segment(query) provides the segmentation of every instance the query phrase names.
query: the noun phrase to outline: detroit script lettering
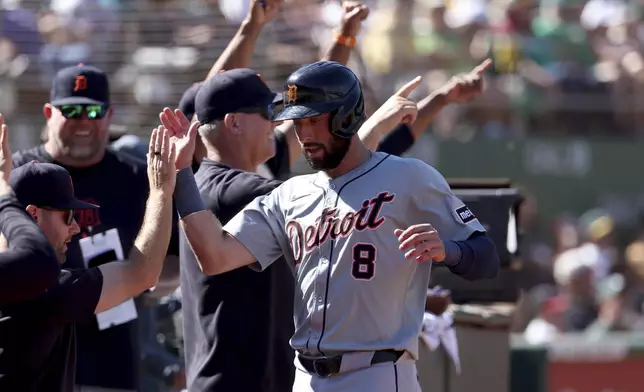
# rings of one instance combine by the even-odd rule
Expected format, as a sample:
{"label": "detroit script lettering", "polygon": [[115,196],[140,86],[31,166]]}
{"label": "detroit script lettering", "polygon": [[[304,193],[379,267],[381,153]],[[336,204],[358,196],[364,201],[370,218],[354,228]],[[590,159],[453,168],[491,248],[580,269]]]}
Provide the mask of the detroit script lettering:
{"label": "detroit script lettering", "polygon": [[381,226],[385,221],[385,217],[379,216],[384,204],[394,201],[395,195],[387,192],[381,192],[376,197],[362,201],[360,209],[354,212],[348,212],[341,216],[336,208],[325,208],[314,224],[305,227],[296,220],[291,220],[286,223],[286,232],[293,247],[295,263],[300,263],[305,252],[310,252],[330,238],[332,240],[349,235],[353,230],[362,231],[367,229],[374,230]]}

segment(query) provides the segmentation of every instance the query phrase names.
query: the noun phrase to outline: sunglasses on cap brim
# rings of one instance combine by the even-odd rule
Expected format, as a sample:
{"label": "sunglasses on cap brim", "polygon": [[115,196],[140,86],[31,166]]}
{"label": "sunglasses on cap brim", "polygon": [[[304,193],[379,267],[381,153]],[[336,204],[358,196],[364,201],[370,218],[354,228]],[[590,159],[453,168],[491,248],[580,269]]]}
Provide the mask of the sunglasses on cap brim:
{"label": "sunglasses on cap brim", "polygon": [[82,117],[83,113],[86,113],[88,119],[101,119],[105,117],[107,113],[108,109],[108,105],[92,104],[67,104],[57,106],[57,108],[62,114],[66,119],[78,119]]}
{"label": "sunglasses on cap brim", "polygon": [[46,207],[40,207],[43,209],[49,211],[60,211],[64,212],[63,219],[69,227],[72,223],[74,219],[74,209],[57,209]]}

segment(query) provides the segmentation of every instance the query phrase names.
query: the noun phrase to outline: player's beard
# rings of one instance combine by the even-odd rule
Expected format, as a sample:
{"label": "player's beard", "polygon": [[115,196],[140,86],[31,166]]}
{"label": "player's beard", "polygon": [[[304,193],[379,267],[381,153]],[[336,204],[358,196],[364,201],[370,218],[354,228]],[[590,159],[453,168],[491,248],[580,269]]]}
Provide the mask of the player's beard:
{"label": "player's beard", "polygon": [[301,150],[310,167],[315,170],[326,170],[335,169],[343,160],[350,146],[351,140],[333,135],[331,140],[331,144],[328,148],[322,144],[318,145],[323,151],[322,158],[312,158],[306,154],[305,150]]}

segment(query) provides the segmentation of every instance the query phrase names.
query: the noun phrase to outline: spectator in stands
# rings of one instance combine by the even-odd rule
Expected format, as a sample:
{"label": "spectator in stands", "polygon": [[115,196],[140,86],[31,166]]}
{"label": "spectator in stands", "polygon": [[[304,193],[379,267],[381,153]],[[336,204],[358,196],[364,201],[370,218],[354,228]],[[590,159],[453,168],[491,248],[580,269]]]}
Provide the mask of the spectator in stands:
{"label": "spectator in stands", "polygon": [[596,294],[596,280],[594,270],[592,266],[592,260],[585,259],[582,254],[573,249],[560,254],[555,261],[555,279],[562,293],[562,297],[566,304],[566,308],[564,312],[561,329],[565,332],[583,331],[597,319],[599,310]]}
{"label": "spectator in stands", "polygon": [[[80,234],[74,237],[68,248],[66,268],[85,268],[94,262],[91,254],[84,254],[79,245],[80,238],[91,238],[95,241],[103,241],[106,232],[116,231],[120,243],[109,245],[114,248],[111,256],[107,253],[104,262],[113,262],[119,254],[126,255],[131,249],[142,222],[146,198],[149,192],[145,164],[107,148],[109,122],[112,115],[107,76],[101,70],[90,66],[80,65],[62,69],[53,81],[49,103],[44,105],[43,112],[47,121],[48,139],[44,144],[27,150],[15,152],[13,159],[15,168],[33,160],[55,163],[69,170],[78,198],[101,206],[100,211],[78,209],[74,214],[80,227]],[[115,320],[111,326],[99,328],[98,321],[78,326],[78,367],[76,377],[76,385],[91,391],[93,387],[111,388],[132,391],[140,389],[138,383],[140,354],[140,343],[135,312],[129,310],[124,320]],[[167,263],[177,263],[178,243],[175,235],[168,251]]]}

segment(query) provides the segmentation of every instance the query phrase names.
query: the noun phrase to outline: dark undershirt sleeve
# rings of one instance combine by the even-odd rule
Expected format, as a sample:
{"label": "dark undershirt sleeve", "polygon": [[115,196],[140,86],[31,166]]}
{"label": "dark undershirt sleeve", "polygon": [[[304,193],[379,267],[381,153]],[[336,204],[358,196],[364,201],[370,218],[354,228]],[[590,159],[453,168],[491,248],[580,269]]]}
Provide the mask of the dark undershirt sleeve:
{"label": "dark undershirt sleeve", "polygon": [[60,273],[60,266],[54,251],[38,226],[18,202],[14,195],[0,197],[0,230],[9,243],[9,249],[0,254],[0,308],[17,302],[31,299],[43,293],[49,287],[57,281]]}
{"label": "dark undershirt sleeve", "polygon": [[458,263],[454,265],[447,265],[451,272],[464,278],[471,281],[482,279],[490,279],[496,277],[500,268],[500,259],[494,243],[485,233],[475,232],[467,240],[454,242],[460,247],[462,254]]}
{"label": "dark undershirt sleeve", "polygon": [[399,124],[382,139],[377,147],[377,151],[385,152],[397,156],[401,156],[411,148],[415,142],[415,140],[411,132],[411,127],[407,124]]}

